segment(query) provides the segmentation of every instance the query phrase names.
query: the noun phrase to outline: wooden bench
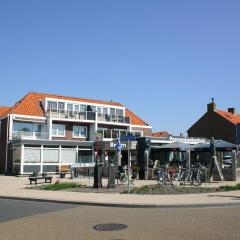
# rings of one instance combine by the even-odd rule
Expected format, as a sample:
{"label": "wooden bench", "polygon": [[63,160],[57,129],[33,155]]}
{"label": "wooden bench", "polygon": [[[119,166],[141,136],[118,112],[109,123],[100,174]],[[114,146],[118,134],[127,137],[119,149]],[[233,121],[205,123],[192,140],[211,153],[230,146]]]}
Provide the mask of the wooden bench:
{"label": "wooden bench", "polygon": [[30,176],[28,179],[30,180],[30,184],[32,184],[32,182],[36,182],[34,183],[37,184],[37,180],[44,179],[45,181],[45,183],[51,183],[52,182],[52,178],[54,177],[48,176]]}
{"label": "wooden bench", "polygon": [[65,174],[70,173],[70,166],[68,165],[62,165],[56,168],[56,173],[60,174],[60,176],[61,178],[65,178]]}

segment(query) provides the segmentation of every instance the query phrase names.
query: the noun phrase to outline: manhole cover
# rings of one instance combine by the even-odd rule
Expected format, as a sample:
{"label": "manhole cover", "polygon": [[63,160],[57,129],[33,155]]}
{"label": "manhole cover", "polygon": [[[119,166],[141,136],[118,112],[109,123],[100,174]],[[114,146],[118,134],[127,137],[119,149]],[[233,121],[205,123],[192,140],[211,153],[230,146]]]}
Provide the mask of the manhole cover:
{"label": "manhole cover", "polygon": [[127,228],[127,225],[114,223],[106,223],[108,224],[103,224],[95,225],[93,228],[98,231],[114,231],[121,230]]}

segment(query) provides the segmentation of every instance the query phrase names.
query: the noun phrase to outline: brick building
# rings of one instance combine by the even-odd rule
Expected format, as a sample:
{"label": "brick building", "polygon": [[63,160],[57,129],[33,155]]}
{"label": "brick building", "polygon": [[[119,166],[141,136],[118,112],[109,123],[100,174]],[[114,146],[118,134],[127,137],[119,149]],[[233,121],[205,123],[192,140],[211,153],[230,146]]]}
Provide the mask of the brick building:
{"label": "brick building", "polygon": [[[13,106],[9,107],[0,107],[0,173],[8,173],[17,172],[21,174],[28,174],[34,171],[45,172],[55,172],[56,168],[61,165],[70,165],[76,163],[94,165],[96,150],[96,139],[109,143],[118,136],[122,136],[130,134],[142,137],[152,134],[152,128],[134,113],[121,104],[116,102],[95,100],[61,96],[56,95],[30,92]],[[110,150],[107,154],[103,148],[100,154],[100,158],[109,154],[108,158],[115,158],[115,152]],[[107,145],[113,146],[112,143]]]}
{"label": "brick building", "polygon": [[216,109],[216,104],[212,98],[212,102],[207,105],[207,111],[197,122],[193,124],[193,126],[188,129],[188,136],[193,137],[202,137],[209,138],[213,137],[216,139],[221,139],[236,144],[240,144],[240,114],[237,113],[235,108],[228,108],[228,111],[224,111]]}

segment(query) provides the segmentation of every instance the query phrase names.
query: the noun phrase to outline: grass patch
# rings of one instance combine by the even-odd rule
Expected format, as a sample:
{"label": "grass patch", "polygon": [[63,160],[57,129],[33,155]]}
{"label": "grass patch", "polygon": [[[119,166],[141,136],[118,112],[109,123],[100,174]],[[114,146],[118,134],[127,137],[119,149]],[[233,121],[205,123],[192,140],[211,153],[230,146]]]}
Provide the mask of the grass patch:
{"label": "grass patch", "polygon": [[71,189],[84,187],[84,185],[78,183],[68,182],[70,183],[65,183],[51,184],[38,186],[30,187],[29,189],[43,190],[47,190],[56,191],[67,189]]}
{"label": "grass patch", "polygon": [[[209,193],[218,191],[218,189],[216,188],[209,188],[190,186],[170,186],[152,185],[146,185],[148,186],[139,187],[135,187],[130,190],[130,194],[140,194],[159,195],[167,195],[184,194],[203,193]],[[125,190],[121,193],[128,193],[127,190]]]}
{"label": "grass patch", "polygon": [[224,191],[233,191],[240,190],[240,183],[232,186],[230,186],[228,185],[219,187],[219,189],[223,190]]}

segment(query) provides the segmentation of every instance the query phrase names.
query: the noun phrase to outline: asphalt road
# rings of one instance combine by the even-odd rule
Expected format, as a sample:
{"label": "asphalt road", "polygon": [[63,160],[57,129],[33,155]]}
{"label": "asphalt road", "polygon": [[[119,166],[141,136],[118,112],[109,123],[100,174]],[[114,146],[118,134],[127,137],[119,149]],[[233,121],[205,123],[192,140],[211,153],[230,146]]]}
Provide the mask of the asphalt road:
{"label": "asphalt road", "polygon": [[[0,239],[7,240],[56,240],[103,240],[143,240],[177,240],[202,240],[209,239],[213,240],[240,239],[240,207],[218,208],[180,208],[166,209],[158,208],[154,209],[138,208],[129,209],[129,208],[96,207],[34,202],[13,200],[0,200]],[[107,223],[118,223],[127,225],[126,229],[115,231],[96,231],[93,227],[98,224],[104,224]]]}

